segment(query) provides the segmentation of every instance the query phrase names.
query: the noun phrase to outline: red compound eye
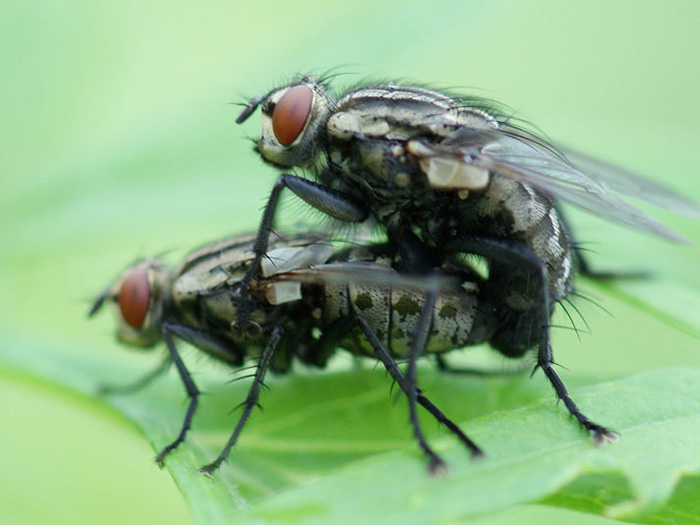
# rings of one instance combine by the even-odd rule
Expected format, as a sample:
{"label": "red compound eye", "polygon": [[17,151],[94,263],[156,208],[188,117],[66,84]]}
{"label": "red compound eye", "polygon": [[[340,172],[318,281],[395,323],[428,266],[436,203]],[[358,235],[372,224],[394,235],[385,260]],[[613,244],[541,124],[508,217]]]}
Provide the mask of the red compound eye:
{"label": "red compound eye", "polygon": [[123,317],[127,324],[138,331],[142,328],[148,310],[150,295],[150,290],[148,280],[148,272],[145,267],[141,266],[132,269],[124,279],[118,297],[118,303]]}
{"label": "red compound eye", "polygon": [[295,141],[301,132],[309,117],[313,98],[313,93],[312,89],[305,85],[298,85],[288,89],[275,106],[272,113],[272,124],[274,133],[279,142],[283,145],[288,146]]}

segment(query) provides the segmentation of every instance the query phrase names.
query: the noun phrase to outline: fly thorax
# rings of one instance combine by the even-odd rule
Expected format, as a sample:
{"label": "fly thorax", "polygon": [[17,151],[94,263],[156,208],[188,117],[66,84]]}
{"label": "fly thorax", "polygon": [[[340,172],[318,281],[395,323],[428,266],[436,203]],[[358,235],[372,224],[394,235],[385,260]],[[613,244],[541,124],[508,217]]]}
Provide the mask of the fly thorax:
{"label": "fly thorax", "polygon": [[400,142],[390,141],[368,140],[363,138],[348,142],[334,142],[329,145],[329,161],[332,171],[340,175],[349,186],[361,188],[363,192],[390,191],[394,194],[415,192],[425,185],[424,178],[406,153],[404,146]]}
{"label": "fly thorax", "polygon": [[427,184],[413,156],[406,148],[408,141],[424,132],[422,128],[412,125],[408,113],[402,118],[403,113],[400,108],[393,104],[385,105],[380,94],[371,94],[371,90],[364,90],[358,100],[348,99],[341,103],[337,111],[328,119],[327,130],[329,157],[332,164],[352,186],[365,185],[368,190],[415,191]]}

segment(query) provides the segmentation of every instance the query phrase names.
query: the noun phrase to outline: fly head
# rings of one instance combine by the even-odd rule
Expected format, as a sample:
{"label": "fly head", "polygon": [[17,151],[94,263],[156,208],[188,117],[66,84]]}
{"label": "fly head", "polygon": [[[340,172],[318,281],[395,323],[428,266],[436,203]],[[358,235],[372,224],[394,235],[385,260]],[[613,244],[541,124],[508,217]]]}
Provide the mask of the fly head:
{"label": "fly head", "polygon": [[264,160],[281,167],[308,166],[314,163],[319,150],[320,135],[330,113],[328,96],[322,83],[313,77],[301,77],[284,87],[275,89],[264,96],[252,98],[235,121],[242,124],[260,105],[262,116],[262,132],[257,142],[257,148]]}
{"label": "fly head", "polygon": [[119,340],[131,346],[142,347],[152,347],[162,339],[162,324],[166,304],[169,300],[169,288],[172,278],[170,270],[164,263],[153,259],[147,259],[128,268],[111,287],[109,287],[97,297],[90,311],[89,316],[95,315],[106,301],[113,304],[119,320],[117,335]]}

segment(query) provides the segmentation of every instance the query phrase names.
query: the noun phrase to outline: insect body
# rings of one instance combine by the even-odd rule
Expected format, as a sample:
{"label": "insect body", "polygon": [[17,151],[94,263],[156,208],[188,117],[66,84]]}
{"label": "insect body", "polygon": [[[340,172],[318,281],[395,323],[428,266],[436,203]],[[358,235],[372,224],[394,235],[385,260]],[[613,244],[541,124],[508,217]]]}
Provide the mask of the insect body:
{"label": "insect body", "polygon": [[[257,402],[261,386],[268,369],[280,373],[288,371],[294,360],[322,368],[339,345],[355,354],[378,358],[404,391],[455,434],[476,455],[481,450],[431,402],[411,385],[394,360],[409,354],[426,303],[419,288],[439,290],[430,306],[433,312],[420,345],[431,353],[440,353],[491,339],[496,328],[490,308],[483,305],[482,279],[465,264],[457,260],[432,277],[450,281],[448,287],[403,278],[388,266],[387,246],[378,245],[338,251],[318,236],[300,235],[276,240],[271,246],[262,277],[251,283],[251,322],[246,338],[234,329],[237,304],[232,292],[251,266],[253,259],[253,235],[213,244],[193,253],[174,271],[160,261],[151,259],[140,262],[127,269],[119,279],[96,299],[90,314],[96,313],[107,300],[115,304],[119,319],[118,337],[128,344],[150,347],[164,340],[168,350],[168,362],[175,364],[190,399],[186,415],[178,436],[157,455],[159,463],[185,439],[198,403],[199,391],[173,343],[176,338],[187,341],[210,355],[233,366],[241,366],[247,358],[258,362],[255,377],[244,405],[243,413],[226,447],[214,462],[201,469],[210,475],[228,455]],[[415,434],[434,471],[443,462],[426,442],[417,421],[412,415]]]}
{"label": "insect body", "polygon": [[[491,343],[505,355],[516,357],[537,345],[539,366],[571,413],[599,441],[613,436],[608,430],[588,420],[573,403],[552,366],[549,327],[553,306],[571,292],[576,269],[595,277],[572,244],[570,233],[558,210],[558,200],[567,201],[606,218],[682,243],[686,239],[616,196],[611,190],[633,195],[681,213],[700,217],[700,206],[664,188],[584,156],[568,152],[569,159],[545,141],[513,124],[494,104],[478,98],[454,98],[432,90],[389,84],[356,87],[336,99],[322,82],[307,76],[251,100],[236,122],[244,122],[260,105],[262,114],[262,132],[256,146],[263,159],[282,168],[299,167],[308,170],[317,182],[287,173],[280,176],[269,199],[255,245],[256,261],[242,283],[250,282],[264,253],[280,192],[285,187],[331,217],[349,222],[374,221],[383,227],[404,272],[421,274],[441,265],[457,253],[485,257],[489,267],[488,287],[499,327]],[[247,322],[244,308],[239,315],[242,326]],[[587,176],[575,164],[585,167]],[[427,265],[411,264],[414,259]]]}

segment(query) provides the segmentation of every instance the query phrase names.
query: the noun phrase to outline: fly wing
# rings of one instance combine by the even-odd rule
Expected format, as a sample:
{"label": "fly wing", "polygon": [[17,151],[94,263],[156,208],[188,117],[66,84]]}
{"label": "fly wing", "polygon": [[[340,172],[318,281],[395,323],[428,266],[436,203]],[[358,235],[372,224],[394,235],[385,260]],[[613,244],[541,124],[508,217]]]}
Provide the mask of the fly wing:
{"label": "fly wing", "polygon": [[326,283],[344,285],[363,285],[368,286],[406,288],[415,290],[419,292],[439,292],[443,290],[453,290],[463,284],[463,280],[456,276],[444,274],[416,275],[399,274],[396,270],[380,263],[354,261],[350,263],[329,263],[314,267],[302,269],[276,274],[266,280],[266,283],[275,282],[294,282],[306,284],[322,284]]}
{"label": "fly wing", "polygon": [[[619,169],[609,169],[608,164],[580,155],[573,155],[573,163],[556,149],[534,135],[505,124],[498,129],[472,129],[466,126],[440,145],[419,142],[409,145],[409,151],[421,160],[421,165],[435,187],[475,190],[485,186],[484,174],[505,176],[612,221],[680,243],[690,243],[685,237],[664,225],[645,212],[621,199],[614,192],[634,196],[676,212],[695,217],[700,216],[700,206],[668,189]],[[592,174],[585,174],[577,165]]]}
{"label": "fly wing", "polygon": [[645,201],[678,214],[693,218],[700,218],[700,205],[684,196],[657,183],[622,168],[569,148],[557,145],[557,149],[564,154],[571,163],[602,186],[621,194]]}
{"label": "fly wing", "polygon": [[686,238],[661,223],[643,211],[624,201],[612,193],[602,184],[592,179],[572,165],[548,151],[509,136],[504,136],[483,146],[478,153],[471,153],[470,162],[511,178],[530,185],[557,198],[571,203],[595,214],[616,222],[624,224],[632,228],[652,233],[672,241],[682,243],[690,243]]}

